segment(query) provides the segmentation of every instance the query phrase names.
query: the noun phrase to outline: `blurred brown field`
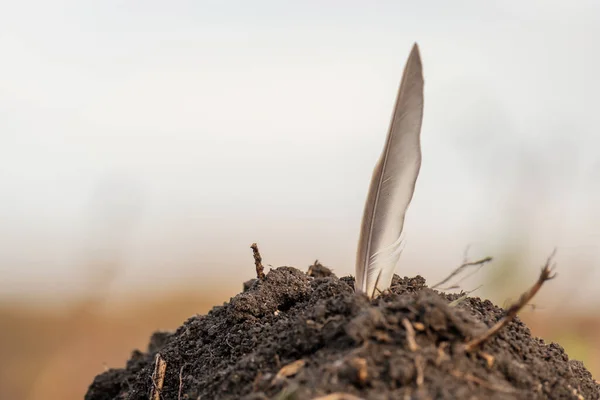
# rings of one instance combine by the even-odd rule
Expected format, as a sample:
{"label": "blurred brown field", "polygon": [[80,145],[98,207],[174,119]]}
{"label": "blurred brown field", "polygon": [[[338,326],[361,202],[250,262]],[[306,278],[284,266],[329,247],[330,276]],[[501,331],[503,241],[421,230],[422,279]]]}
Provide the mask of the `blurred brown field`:
{"label": "blurred brown field", "polygon": [[[27,400],[82,399],[94,376],[107,368],[123,366],[134,348],[145,349],[150,335],[156,330],[173,330],[192,315],[205,313],[213,306],[228,300],[234,292],[179,292],[168,295],[161,294],[155,298],[149,296],[105,305],[89,300],[74,304],[67,310],[41,309],[28,306],[0,306],[0,352],[2,359],[0,366],[0,399]],[[532,332],[548,341],[556,341],[564,347],[572,358],[582,360],[596,378],[600,374],[600,317],[596,315],[552,315],[534,310],[524,311],[521,317],[531,328]]]}

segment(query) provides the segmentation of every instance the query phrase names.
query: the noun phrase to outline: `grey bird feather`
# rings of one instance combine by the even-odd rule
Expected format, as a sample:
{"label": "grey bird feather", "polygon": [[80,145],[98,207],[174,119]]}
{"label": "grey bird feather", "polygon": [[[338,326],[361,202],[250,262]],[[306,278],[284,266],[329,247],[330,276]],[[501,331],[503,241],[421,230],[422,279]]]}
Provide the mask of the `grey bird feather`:
{"label": "grey bird feather", "polygon": [[423,113],[423,94],[424,82],[418,45],[415,43],[408,58],[400,85],[384,149],[374,169],[364,210],[357,252],[355,289],[373,298],[377,292],[382,292],[390,287],[395,268],[401,253],[401,237],[406,211],[412,199],[421,163],[420,135]]}

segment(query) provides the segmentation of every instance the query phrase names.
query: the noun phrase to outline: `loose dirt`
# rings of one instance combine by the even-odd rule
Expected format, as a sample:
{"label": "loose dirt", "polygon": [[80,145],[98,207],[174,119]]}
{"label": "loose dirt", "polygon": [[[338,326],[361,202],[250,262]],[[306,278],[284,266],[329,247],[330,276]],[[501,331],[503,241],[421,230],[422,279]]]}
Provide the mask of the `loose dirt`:
{"label": "loose dirt", "polygon": [[[133,400],[154,398],[168,400],[195,399],[305,399],[344,400],[369,399],[600,399],[600,386],[580,362],[569,359],[561,346],[531,336],[529,329],[517,318],[476,351],[466,352],[463,345],[468,340],[482,333],[504,315],[504,310],[478,298],[467,298],[456,304],[450,303],[462,295],[441,293],[428,289],[423,278],[394,278],[392,290],[371,301],[366,296],[353,293],[354,278],[337,278],[325,267],[313,265],[307,274],[292,267],[281,267],[270,271],[264,281],[253,280],[244,284],[244,291],[222,306],[215,307],[206,315],[192,317],[173,333],[157,332],[152,336],[146,352],[134,351],[125,368],[110,370],[96,377],[85,396],[86,400],[128,399]],[[157,353],[166,364],[164,380],[155,371]]]}

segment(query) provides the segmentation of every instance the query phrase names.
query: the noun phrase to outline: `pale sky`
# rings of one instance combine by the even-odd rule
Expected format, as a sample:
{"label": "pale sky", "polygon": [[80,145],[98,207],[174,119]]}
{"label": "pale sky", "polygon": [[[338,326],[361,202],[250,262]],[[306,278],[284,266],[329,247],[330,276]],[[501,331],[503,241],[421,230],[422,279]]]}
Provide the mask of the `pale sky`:
{"label": "pale sky", "polygon": [[[0,298],[10,301],[27,298],[48,301],[85,292],[95,277],[89,266],[104,257],[118,261],[119,271],[109,293],[115,297],[129,288],[147,290],[184,281],[199,290],[215,284],[240,285],[254,274],[249,244],[258,241],[266,264],[306,267],[317,258],[341,275],[353,274],[358,229],[371,173],[382,147],[403,67],[413,42],[419,42],[425,71],[425,110],[422,134],[423,164],[405,226],[406,246],[396,271],[402,276],[421,274],[431,281],[439,280],[462,261],[464,248],[471,243],[471,257],[496,256],[499,268],[507,244],[522,246],[528,257],[517,265],[526,276],[513,290],[525,289],[555,245],[560,278],[547,293],[566,292],[582,281],[573,302],[600,304],[600,99],[599,1],[377,1],[278,2],[274,1],[107,1],[1,2],[0,13]],[[478,274],[467,289],[485,280]]]}

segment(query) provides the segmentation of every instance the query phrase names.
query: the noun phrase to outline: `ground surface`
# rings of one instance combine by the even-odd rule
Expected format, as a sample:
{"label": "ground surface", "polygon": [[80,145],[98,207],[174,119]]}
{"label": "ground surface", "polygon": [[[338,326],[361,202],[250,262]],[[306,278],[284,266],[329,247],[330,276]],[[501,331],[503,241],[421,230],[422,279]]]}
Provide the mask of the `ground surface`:
{"label": "ground surface", "polygon": [[311,269],[312,277],[294,268],[282,267],[269,272],[265,281],[255,281],[227,304],[215,308],[206,315],[192,317],[173,333],[155,333],[151,339],[147,352],[134,352],[125,369],[112,369],[96,377],[86,395],[86,400],[123,399],[148,399],[157,379],[153,377],[157,352],[166,363],[166,373],[159,399],[310,399],[333,394],[325,399],[477,399],[600,399],[600,387],[581,363],[569,360],[561,347],[532,337],[527,327],[518,318],[478,350],[468,354],[461,348],[464,342],[484,331],[502,317],[503,310],[486,301],[471,297],[455,305],[448,304],[458,295],[443,295],[428,289],[422,278],[394,278],[392,291],[372,301],[353,292],[353,279],[328,276],[327,270]]}

